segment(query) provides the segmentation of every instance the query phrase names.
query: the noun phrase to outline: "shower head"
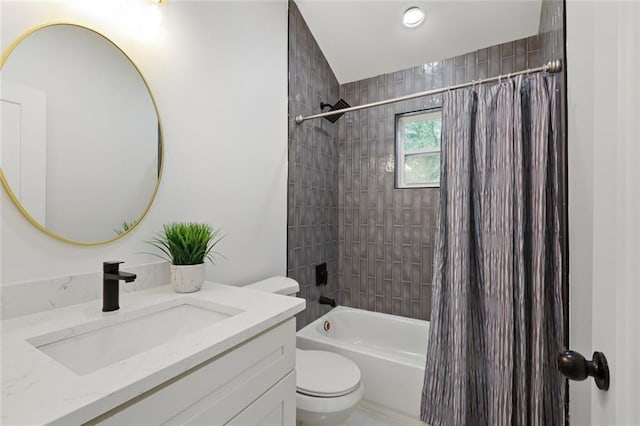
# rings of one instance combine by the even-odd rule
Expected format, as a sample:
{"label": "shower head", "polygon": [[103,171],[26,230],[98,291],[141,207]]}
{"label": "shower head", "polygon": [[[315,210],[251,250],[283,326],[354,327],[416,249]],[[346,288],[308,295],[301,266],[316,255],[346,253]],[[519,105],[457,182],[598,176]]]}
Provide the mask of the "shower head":
{"label": "shower head", "polygon": [[[340,98],[337,103],[333,105],[322,102],[320,105],[320,108],[323,109],[326,107],[331,107],[329,111],[335,111],[351,107],[347,102]],[[334,123],[345,113],[338,113],[331,115],[323,117],[333,123]]]}

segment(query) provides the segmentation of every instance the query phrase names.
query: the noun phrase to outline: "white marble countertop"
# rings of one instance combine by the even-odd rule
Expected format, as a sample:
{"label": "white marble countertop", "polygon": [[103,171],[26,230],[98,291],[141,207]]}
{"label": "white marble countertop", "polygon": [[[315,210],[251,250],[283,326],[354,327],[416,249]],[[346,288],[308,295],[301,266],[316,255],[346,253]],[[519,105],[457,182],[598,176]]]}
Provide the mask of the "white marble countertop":
{"label": "white marble countertop", "polygon": [[[201,363],[293,316],[305,308],[305,301],[298,298],[265,293],[242,288],[206,282],[201,291],[187,294],[176,294],[169,285],[120,296],[120,310],[103,314],[101,299],[68,307],[2,321],[2,347],[1,351],[2,397],[0,424],[6,425],[30,424],[79,424],[90,420]],[[161,345],[85,375],[76,374],[35,347],[27,339],[64,329],[71,329],[85,323],[106,318],[116,321],[139,310],[182,298],[190,298],[232,307],[244,311],[224,320],[172,339]]]}

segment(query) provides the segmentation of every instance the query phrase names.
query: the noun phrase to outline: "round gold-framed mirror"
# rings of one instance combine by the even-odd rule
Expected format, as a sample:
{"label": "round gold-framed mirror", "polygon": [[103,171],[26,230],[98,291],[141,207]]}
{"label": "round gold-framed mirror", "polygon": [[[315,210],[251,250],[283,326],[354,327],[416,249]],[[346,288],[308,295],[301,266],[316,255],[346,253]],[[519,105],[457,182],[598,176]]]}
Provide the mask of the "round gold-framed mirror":
{"label": "round gold-framed mirror", "polygon": [[105,244],[120,238],[140,223],[152,205],[161,180],[164,150],[161,123],[156,103],[146,81],[135,64],[115,43],[96,31],[76,24],[56,23],[33,28],[15,41],[0,58],[0,179],[9,196],[25,218],[47,235],[72,244],[87,245]]}

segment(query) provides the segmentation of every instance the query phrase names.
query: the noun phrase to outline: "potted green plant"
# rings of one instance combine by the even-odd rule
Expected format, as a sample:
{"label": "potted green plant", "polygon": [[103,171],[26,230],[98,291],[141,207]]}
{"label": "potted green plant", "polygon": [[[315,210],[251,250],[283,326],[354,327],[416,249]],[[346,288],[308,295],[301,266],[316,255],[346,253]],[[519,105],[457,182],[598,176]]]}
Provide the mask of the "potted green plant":
{"label": "potted green plant", "polygon": [[204,282],[205,266],[205,259],[213,263],[215,256],[220,254],[213,249],[224,237],[219,230],[208,224],[188,222],[176,222],[163,225],[163,230],[152,240],[147,242],[162,252],[162,255],[156,255],[167,260],[171,263],[171,281],[176,292],[183,293],[198,291]]}

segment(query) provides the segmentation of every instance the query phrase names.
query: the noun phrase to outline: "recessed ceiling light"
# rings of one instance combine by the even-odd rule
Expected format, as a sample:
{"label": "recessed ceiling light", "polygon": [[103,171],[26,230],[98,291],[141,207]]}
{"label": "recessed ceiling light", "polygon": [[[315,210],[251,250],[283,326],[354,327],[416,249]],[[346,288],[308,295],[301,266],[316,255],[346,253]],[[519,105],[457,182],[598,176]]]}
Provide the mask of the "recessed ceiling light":
{"label": "recessed ceiling light", "polygon": [[425,17],[425,13],[418,7],[411,7],[404,12],[403,17],[403,25],[409,28],[413,28],[418,26],[424,21]]}

